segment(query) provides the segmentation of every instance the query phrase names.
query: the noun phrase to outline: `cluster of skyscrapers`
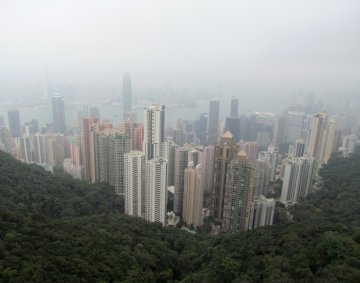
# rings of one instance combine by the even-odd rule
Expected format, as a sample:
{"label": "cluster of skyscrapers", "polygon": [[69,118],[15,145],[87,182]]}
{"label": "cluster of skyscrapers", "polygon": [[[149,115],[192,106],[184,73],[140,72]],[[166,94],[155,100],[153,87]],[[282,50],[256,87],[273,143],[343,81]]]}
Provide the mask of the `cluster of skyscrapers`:
{"label": "cluster of skyscrapers", "polygon": [[[328,161],[332,154],[338,149],[345,155],[353,154],[358,143],[356,132],[344,130],[336,123],[334,117],[327,113],[312,114],[301,111],[290,110],[281,114],[255,112],[251,115],[239,114],[239,100],[232,97],[229,115],[222,124],[219,117],[220,101],[210,101],[208,113],[202,113],[196,121],[180,119],[175,128],[165,128],[165,105],[153,104],[145,107],[143,123],[138,123],[131,112],[131,77],[125,73],[123,83],[123,107],[124,119],[117,125],[100,119],[99,110],[93,107],[83,112],[79,129],[70,128],[66,126],[64,101],[60,95],[52,96],[53,124],[41,130],[36,119],[21,125],[19,110],[8,110],[9,128],[0,118],[0,149],[8,152],[27,163],[36,163],[51,171],[53,167],[61,169],[78,179],[86,179],[91,182],[106,182],[114,187],[115,192],[124,196],[126,214],[143,218],[148,221],[168,224],[168,214],[172,213],[171,219],[181,218],[186,226],[197,229],[202,226],[205,219],[210,216],[214,223],[225,232],[239,232],[273,224],[276,199],[286,205],[293,204],[308,196],[317,180],[317,169]],[[276,196],[275,187],[282,182],[281,193]]]}

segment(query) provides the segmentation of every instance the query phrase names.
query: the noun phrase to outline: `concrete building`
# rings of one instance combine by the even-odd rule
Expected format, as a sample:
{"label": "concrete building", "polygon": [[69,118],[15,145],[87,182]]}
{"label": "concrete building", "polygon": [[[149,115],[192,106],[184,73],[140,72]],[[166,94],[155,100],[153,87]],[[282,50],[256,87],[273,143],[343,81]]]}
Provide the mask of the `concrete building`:
{"label": "concrete building", "polygon": [[255,229],[259,227],[267,226],[271,226],[273,223],[276,202],[275,199],[271,198],[266,198],[262,195],[255,197],[251,203],[249,223],[249,225],[248,229],[251,230]]}
{"label": "concrete building", "polygon": [[144,110],[144,146],[143,146],[145,153],[146,159],[149,160],[154,159],[152,158],[163,156],[163,149],[165,138],[165,132],[164,128],[165,124],[165,105],[151,105]]}
{"label": "concrete building", "polygon": [[232,159],[237,154],[239,149],[233,139],[233,135],[228,131],[223,134],[220,140],[215,149],[214,156],[214,171],[212,191],[211,208],[211,214],[214,218],[216,222],[222,222],[223,212],[224,198],[228,166]]}
{"label": "concrete building", "polygon": [[195,167],[193,162],[190,162],[188,167],[185,171],[184,180],[184,190],[183,207],[182,218],[184,222],[188,225],[193,225],[195,229],[203,225],[203,215],[202,213],[204,188],[205,183],[204,174],[200,164]]}
{"label": "concrete building", "polygon": [[315,159],[319,163],[326,163],[329,159],[333,151],[333,145],[334,141],[335,129],[336,124],[334,120],[331,120],[328,113],[322,112],[322,113],[314,115],[311,122],[310,131],[307,150],[307,154]]}
{"label": "concrete building", "polygon": [[160,157],[156,157],[156,158],[149,160],[146,162],[145,199],[145,220],[152,222],[161,222],[164,226],[166,222],[167,204],[167,192],[168,188],[167,183],[167,163],[166,159]]}
{"label": "concrete building", "polygon": [[305,198],[310,194],[314,171],[314,158],[305,156],[300,158],[294,157],[289,158],[285,163],[285,167],[284,174],[282,190],[280,200],[284,204],[292,203],[297,203],[301,198]]}
{"label": "concrete building", "polygon": [[239,232],[247,230],[249,225],[250,208],[252,196],[253,169],[247,158],[246,153],[242,150],[230,161],[227,173],[224,200],[222,226],[222,230],[225,232]]}
{"label": "concrete building", "polygon": [[131,151],[130,153],[126,153],[125,156],[125,213],[129,215],[141,217],[145,218],[145,154],[140,151]]}

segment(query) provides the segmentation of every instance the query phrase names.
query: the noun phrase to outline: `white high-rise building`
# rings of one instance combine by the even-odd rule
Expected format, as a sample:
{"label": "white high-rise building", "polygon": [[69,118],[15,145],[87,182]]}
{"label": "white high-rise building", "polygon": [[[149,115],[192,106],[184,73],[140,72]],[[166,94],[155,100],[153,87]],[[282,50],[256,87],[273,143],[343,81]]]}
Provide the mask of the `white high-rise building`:
{"label": "white high-rise building", "polygon": [[144,147],[146,160],[150,160],[156,157],[160,157],[160,156],[164,157],[164,150],[165,132],[164,128],[165,124],[165,105],[151,105],[144,110]]}
{"label": "white high-rise building", "polygon": [[259,227],[266,226],[271,226],[273,223],[275,208],[276,201],[272,198],[266,198],[262,195],[255,197],[251,204],[250,214],[249,221],[249,225],[248,229],[250,230],[255,229]]}
{"label": "white high-rise building", "polygon": [[322,163],[326,163],[329,159],[333,150],[333,145],[336,125],[335,121],[330,119],[328,113],[322,113],[314,115],[311,122],[309,139],[308,141],[307,154],[312,157],[314,157],[317,162]]}
{"label": "white high-rise building", "polygon": [[132,151],[129,153],[125,154],[125,171],[124,175],[125,183],[125,213],[129,215],[141,217],[145,217],[145,154],[140,151]]}
{"label": "white high-rise building", "polygon": [[160,157],[155,158],[147,161],[146,165],[145,196],[146,201],[145,206],[145,220],[152,222],[160,222],[165,224],[166,220],[167,204],[167,160]]}
{"label": "white high-rise building", "polygon": [[297,203],[301,198],[305,198],[310,192],[313,178],[314,168],[314,158],[304,156],[300,158],[293,157],[287,160],[285,164],[284,176],[283,181],[282,191],[280,201],[285,204],[290,203]]}

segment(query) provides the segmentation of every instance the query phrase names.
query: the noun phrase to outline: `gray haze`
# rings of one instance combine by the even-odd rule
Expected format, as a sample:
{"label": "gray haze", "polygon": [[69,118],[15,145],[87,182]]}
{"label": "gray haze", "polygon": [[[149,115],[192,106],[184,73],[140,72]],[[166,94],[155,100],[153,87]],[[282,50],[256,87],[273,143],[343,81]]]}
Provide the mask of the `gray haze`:
{"label": "gray haze", "polygon": [[158,87],[208,89],[239,95],[252,94],[285,96],[311,91],[321,95],[357,96],[360,89],[360,1],[336,0],[262,1],[158,0],[101,1],[97,0],[36,0],[32,1],[0,0],[0,96],[23,93],[30,93],[29,89],[40,90],[44,79],[44,68],[48,65],[50,81],[54,82],[72,84],[79,88],[102,86],[120,88],[123,71],[132,73],[135,90]]}

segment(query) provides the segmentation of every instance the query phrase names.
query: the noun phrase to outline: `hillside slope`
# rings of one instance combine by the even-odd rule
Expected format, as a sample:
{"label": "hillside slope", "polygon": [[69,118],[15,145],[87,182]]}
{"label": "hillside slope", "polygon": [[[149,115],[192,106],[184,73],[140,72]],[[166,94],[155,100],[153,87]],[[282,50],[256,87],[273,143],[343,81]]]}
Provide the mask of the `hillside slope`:
{"label": "hillside slope", "polygon": [[112,188],[104,184],[92,185],[63,176],[53,176],[37,166],[23,164],[0,151],[0,279],[5,282],[132,282],[357,282],[360,277],[360,231],[359,227],[360,173],[360,156],[356,155],[348,159],[340,158],[334,159],[321,172],[327,187],[313,195],[311,199],[293,208],[294,222],[234,235],[220,235],[216,237],[209,237],[204,234],[193,236],[183,231],[168,228],[124,215],[122,199],[115,194]]}

